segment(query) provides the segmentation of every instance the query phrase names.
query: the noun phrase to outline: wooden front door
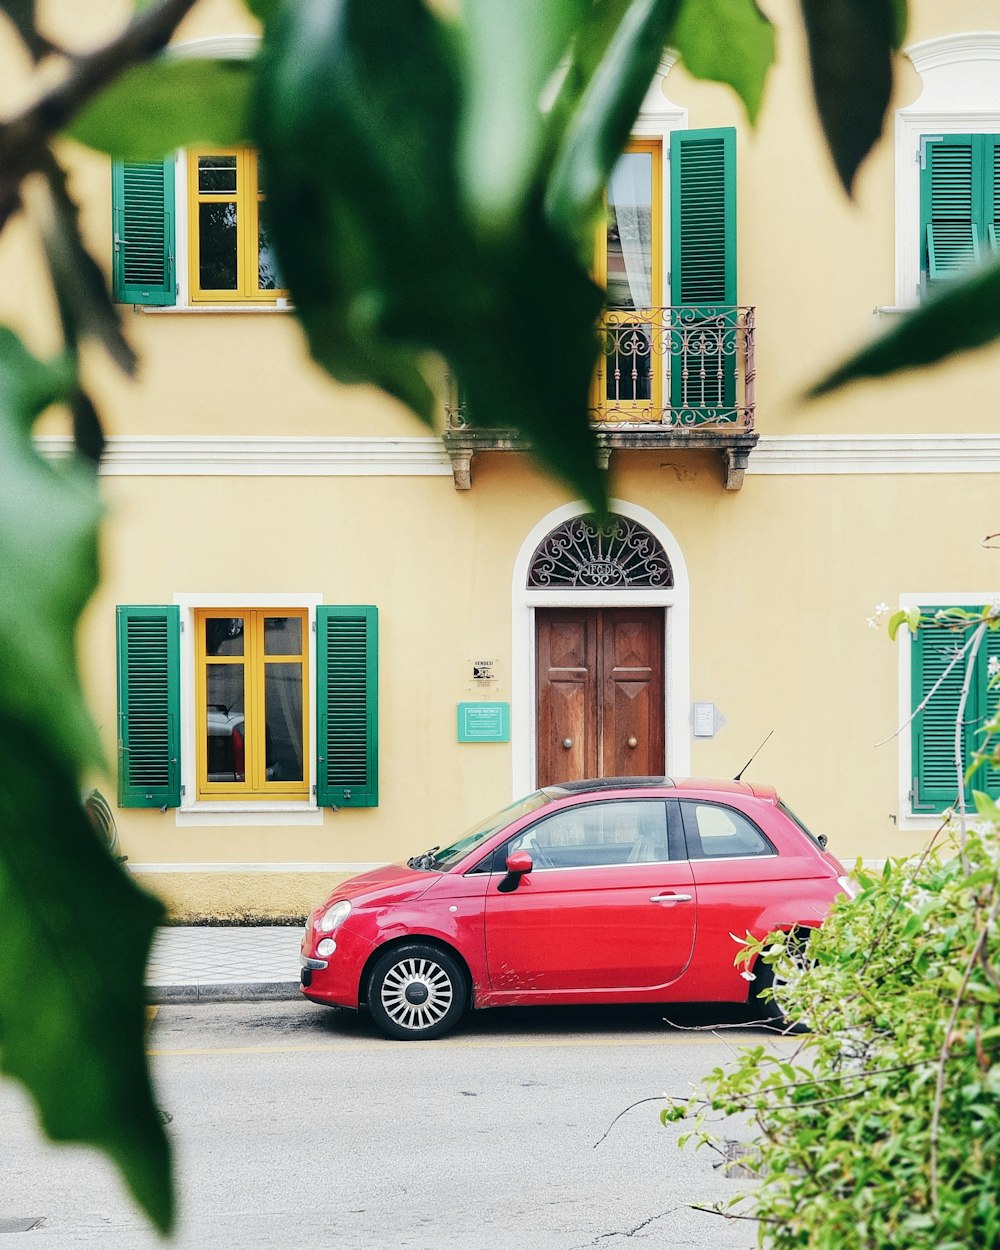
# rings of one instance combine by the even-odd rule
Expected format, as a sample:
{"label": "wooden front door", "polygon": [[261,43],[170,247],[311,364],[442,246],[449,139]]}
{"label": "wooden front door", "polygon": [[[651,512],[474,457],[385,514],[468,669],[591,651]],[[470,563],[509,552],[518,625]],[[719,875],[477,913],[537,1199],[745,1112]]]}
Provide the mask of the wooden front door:
{"label": "wooden front door", "polygon": [[664,698],[664,609],[648,608],[536,609],[536,673],[537,785],[542,786],[563,781],[597,777],[662,775],[665,768]]}

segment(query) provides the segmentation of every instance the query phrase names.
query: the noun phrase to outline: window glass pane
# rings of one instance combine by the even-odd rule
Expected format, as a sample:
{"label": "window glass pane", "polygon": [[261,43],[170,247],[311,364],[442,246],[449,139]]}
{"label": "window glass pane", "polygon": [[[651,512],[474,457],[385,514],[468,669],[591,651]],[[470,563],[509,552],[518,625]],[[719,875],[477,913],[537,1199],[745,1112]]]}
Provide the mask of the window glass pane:
{"label": "window glass pane", "polygon": [[205,619],[205,648],[207,656],[220,655],[242,656],[244,652],[244,618],[212,618]]}
{"label": "window glass pane", "polygon": [[[770,855],[774,853],[773,849],[757,828],[741,813],[731,808],[713,804],[686,804],[686,829],[690,840],[695,843],[690,848],[691,858],[716,858]],[[694,821],[689,820],[693,811]]]}
{"label": "window glass pane", "polygon": [[201,289],[235,291],[238,287],[237,243],[237,206],[235,202],[211,203],[199,204],[199,281]]}
{"label": "window glass pane", "polygon": [[209,782],[245,781],[244,704],[244,672],[242,664],[208,664],[206,668],[208,775]]}
{"label": "window glass pane", "polygon": [[265,617],[265,654],[270,655],[302,655],[302,620],[300,616],[292,617]]}
{"label": "window glass pane", "polygon": [[268,239],[262,217],[258,217],[258,288],[263,291],[281,289],[282,282],[278,269],[276,257],[273,248]]}
{"label": "window glass pane", "polygon": [[268,781],[300,781],[304,780],[302,731],[303,715],[302,667],[300,663],[287,663],[265,664],[266,773]]}
{"label": "window glass pane", "polygon": [[607,235],[607,279],[608,307],[620,309],[650,308],[652,301],[652,183],[653,167],[652,154],[648,152],[626,152],[620,157],[613,170],[607,193],[608,216]]}
{"label": "window glass pane", "polygon": [[237,190],[236,156],[205,156],[198,159],[198,187],[199,193],[235,194]]}
{"label": "window glass pane", "polygon": [[625,801],[591,803],[566,809],[532,826],[508,845],[507,854],[524,849],[532,855],[537,869],[657,862],[667,861],[666,807],[662,800]]}

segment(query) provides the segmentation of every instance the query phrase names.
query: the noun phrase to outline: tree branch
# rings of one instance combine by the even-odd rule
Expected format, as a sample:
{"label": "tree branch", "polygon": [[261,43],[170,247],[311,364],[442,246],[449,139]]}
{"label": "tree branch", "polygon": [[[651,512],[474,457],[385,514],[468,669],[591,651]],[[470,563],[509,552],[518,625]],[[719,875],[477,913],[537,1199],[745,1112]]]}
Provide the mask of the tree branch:
{"label": "tree branch", "polygon": [[20,204],[20,184],[24,176],[42,168],[48,143],[90,100],[128,68],[158,53],[169,41],[179,24],[197,0],[161,0],[160,4],[142,11],[110,42],[92,52],[70,58],[69,73],[63,82],[46,92],[32,105],[0,126],[0,230]]}

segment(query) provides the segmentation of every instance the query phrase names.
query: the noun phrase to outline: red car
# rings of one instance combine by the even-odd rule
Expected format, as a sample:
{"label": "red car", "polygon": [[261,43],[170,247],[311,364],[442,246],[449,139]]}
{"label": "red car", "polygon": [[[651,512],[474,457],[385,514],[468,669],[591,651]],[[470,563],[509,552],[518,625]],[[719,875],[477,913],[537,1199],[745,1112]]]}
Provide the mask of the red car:
{"label": "red car", "polygon": [[[724,781],[618,778],[553,785],[529,794],[450,844],[344,881],[308,918],[302,946],[302,993],[316,1002],[356,1009],[366,1007],[382,1032],[397,1039],[433,1039],[453,1027],[468,1007],[601,1003],[744,1002],[771,980],[765,964],[749,983],[734,964],[734,935],[763,936],[774,930],[802,933],[820,925],[835,897],[851,891],[843,865],[805,828],[769,787]],[[761,1003],[762,1014],[780,1015],[777,1006]]]}

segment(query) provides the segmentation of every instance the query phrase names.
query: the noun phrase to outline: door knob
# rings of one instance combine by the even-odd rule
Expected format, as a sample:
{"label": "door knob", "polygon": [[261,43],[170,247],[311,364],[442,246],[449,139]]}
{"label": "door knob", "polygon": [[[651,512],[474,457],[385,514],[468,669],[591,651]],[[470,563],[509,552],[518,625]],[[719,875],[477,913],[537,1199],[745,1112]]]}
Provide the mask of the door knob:
{"label": "door knob", "polygon": [[631,749],[635,749],[638,744],[638,739],[633,735],[627,739],[627,746]]}
{"label": "door knob", "polygon": [[572,738],[567,737],[563,739],[562,744],[564,748],[568,750],[572,748],[573,742]]}

